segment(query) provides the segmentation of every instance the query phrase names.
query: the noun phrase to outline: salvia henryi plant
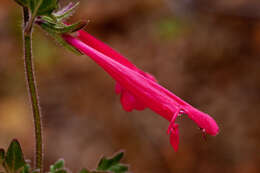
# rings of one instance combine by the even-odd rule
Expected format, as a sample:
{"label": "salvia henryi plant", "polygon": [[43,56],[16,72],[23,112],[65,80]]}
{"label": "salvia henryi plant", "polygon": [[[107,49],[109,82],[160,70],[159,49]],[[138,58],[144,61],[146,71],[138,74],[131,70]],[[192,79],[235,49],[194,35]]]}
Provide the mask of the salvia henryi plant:
{"label": "salvia henryi plant", "polygon": [[[148,108],[169,121],[169,126],[167,132],[169,135],[170,143],[175,151],[178,151],[179,139],[179,132],[176,120],[179,115],[186,115],[195,122],[202,131],[202,134],[217,135],[219,131],[218,125],[211,116],[195,108],[159,84],[154,76],[139,69],[127,59],[108,46],[92,36],[82,29],[88,24],[84,21],[80,21],[73,24],[69,24],[65,22],[79,4],[80,3],[71,3],[60,9],[58,0],[15,0],[22,8],[24,20],[23,28],[24,46],[24,62],[28,88],[28,92],[30,97],[34,122],[35,136],[35,155],[34,166],[30,166],[30,162],[25,161],[21,147],[18,140],[14,139],[9,146],[7,151],[0,149],[0,165],[2,165],[6,173],[32,173],[36,172],[43,173],[43,154],[44,150],[43,146],[41,114],[38,94],[37,93],[37,83],[35,78],[32,51],[32,33],[34,25],[38,25],[64,47],[78,55],[87,55],[102,68],[116,81],[115,90],[116,94],[120,95],[120,101],[122,106],[125,111],[130,112],[135,109],[141,111]],[[103,157],[95,170],[82,169],[79,173],[124,173],[128,171],[128,166],[120,163],[124,153],[120,152],[109,158]],[[68,169],[65,167],[64,160],[60,159],[50,167],[49,173],[67,173]]]}

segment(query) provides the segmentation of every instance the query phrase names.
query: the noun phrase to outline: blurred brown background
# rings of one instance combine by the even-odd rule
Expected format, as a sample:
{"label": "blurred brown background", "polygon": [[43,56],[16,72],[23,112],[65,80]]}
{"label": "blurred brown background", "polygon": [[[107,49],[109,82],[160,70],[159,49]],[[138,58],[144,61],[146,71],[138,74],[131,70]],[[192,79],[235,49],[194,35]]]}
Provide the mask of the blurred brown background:
{"label": "blurred brown background", "polygon": [[[107,43],[127,57],[139,67],[144,70],[154,74],[161,84],[191,104],[213,116],[220,126],[220,134],[205,141],[194,123],[186,117],[182,117],[179,121],[181,134],[179,151],[175,153],[171,147],[166,133],[168,122],[149,110],[138,112],[126,113],[121,107],[119,99],[114,92],[114,81],[100,68],[86,56],[78,57],[57,45],[48,35],[36,27],[34,31],[34,51],[39,92],[44,120],[45,156],[46,171],[49,164],[62,157],[66,160],[67,167],[76,172],[85,167],[94,168],[98,160],[103,154],[108,156],[121,149],[126,151],[124,162],[131,165],[130,172],[141,173],[220,173],[260,173],[260,151],[260,78],[260,4],[258,0],[216,0],[210,1],[200,0],[81,0],[81,4],[74,16],[69,20],[91,20],[86,30]],[[30,107],[27,95],[23,69],[21,23],[21,9],[11,0],[1,0],[0,5],[0,140],[0,146],[6,148],[12,138],[19,138],[27,158],[32,160],[34,142]]]}

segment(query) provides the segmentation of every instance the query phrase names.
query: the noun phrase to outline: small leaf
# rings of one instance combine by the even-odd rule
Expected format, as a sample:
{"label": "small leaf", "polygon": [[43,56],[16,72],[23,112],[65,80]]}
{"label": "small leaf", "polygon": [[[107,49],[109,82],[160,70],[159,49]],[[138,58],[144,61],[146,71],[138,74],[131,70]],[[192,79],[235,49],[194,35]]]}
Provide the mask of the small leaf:
{"label": "small leaf", "polygon": [[5,159],[5,153],[4,149],[0,149],[0,165],[2,165]]}
{"label": "small leaf", "polygon": [[51,15],[51,14],[54,10],[58,8],[58,0],[26,0],[30,2],[27,3],[27,7],[31,10],[32,16],[33,17],[47,15],[47,16]]}
{"label": "small leaf", "polygon": [[20,172],[21,173],[30,173],[30,165],[29,164],[25,164],[23,168]]}
{"label": "small leaf", "polygon": [[54,163],[54,164],[50,166],[50,172],[53,173],[67,173],[68,172],[66,168],[65,167],[65,161],[63,159],[59,159],[59,160]]}
{"label": "small leaf", "polygon": [[15,172],[20,168],[24,166],[26,163],[24,159],[21,147],[19,143],[16,139],[14,139],[9,146],[9,147],[6,154],[5,161],[6,166],[9,171],[14,173]]}
{"label": "small leaf", "polygon": [[118,164],[119,162],[122,158],[124,154],[125,153],[121,152],[119,153],[112,158],[110,159],[108,159],[105,157],[102,158],[98,165],[98,169],[101,170],[105,170],[112,166],[113,165]]}
{"label": "small leaf", "polygon": [[[28,0],[29,2],[28,3],[28,7],[30,10],[32,14],[36,15],[37,13],[37,11],[36,11],[41,5],[44,0]],[[33,17],[35,17],[34,15]]]}
{"label": "small leaf", "polygon": [[129,168],[125,165],[119,163],[122,158],[124,153],[122,152],[121,152],[117,154],[113,157],[108,159],[105,157],[102,158],[98,165],[98,166],[97,170],[100,171],[109,171],[115,173],[125,173],[128,169]]}
{"label": "small leaf", "polygon": [[50,15],[54,10],[58,8],[58,1],[56,0],[43,0],[37,12],[37,16],[46,15]]}
{"label": "small leaf", "polygon": [[115,164],[119,163],[122,158],[123,158],[124,154],[125,153],[121,152],[117,154],[112,158],[113,162],[112,164]]}
{"label": "small leaf", "polygon": [[53,170],[56,170],[64,168],[65,163],[64,159],[59,159],[53,166]]}
{"label": "small leaf", "polygon": [[127,171],[128,171],[128,167],[126,165],[118,164],[119,165],[115,165],[110,168],[109,167],[109,171],[116,173],[123,173]]}

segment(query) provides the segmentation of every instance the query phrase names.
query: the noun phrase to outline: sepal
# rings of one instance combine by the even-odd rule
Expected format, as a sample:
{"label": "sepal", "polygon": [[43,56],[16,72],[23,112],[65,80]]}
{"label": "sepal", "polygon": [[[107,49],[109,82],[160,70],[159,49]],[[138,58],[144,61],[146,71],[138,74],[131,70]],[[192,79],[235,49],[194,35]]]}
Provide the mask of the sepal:
{"label": "sepal", "polygon": [[[87,25],[87,22],[81,21],[74,24],[68,25],[57,23],[54,22],[54,21],[48,20],[50,21],[40,21],[38,22],[41,27],[48,32],[50,32],[58,34],[66,34],[75,32],[83,28]],[[50,19],[49,17],[48,19]]]}
{"label": "sepal", "polygon": [[70,17],[76,8],[77,6],[78,8],[79,2],[73,3],[74,2],[70,2],[69,4],[60,10],[55,13],[53,13],[53,14],[59,22],[60,21],[61,21],[68,18],[69,17]]}

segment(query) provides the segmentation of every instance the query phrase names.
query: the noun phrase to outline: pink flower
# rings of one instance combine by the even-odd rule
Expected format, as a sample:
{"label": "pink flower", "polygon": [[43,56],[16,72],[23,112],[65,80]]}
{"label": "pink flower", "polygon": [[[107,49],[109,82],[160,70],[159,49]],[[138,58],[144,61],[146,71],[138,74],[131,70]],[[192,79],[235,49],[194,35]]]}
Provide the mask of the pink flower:
{"label": "pink flower", "polygon": [[[92,36],[83,30],[79,30],[81,31],[78,31],[78,38],[86,44],[91,47],[107,56],[125,66],[137,72],[145,77],[154,81],[156,81],[156,79],[151,75],[147,73],[142,71],[139,69],[127,59],[102,42],[96,39]],[[147,106],[144,104],[128,91],[125,89],[117,82],[115,88],[116,95],[117,94],[121,94],[121,96],[120,100],[124,110],[128,112],[130,112],[134,109],[139,110],[144,110]]]}
{"label": "pink flower", "polygon": [[169,121],[171,121],[167,132],[170,136],[170,142],[176,152],[177,151],[179,142],[179,135],[178,124],[174,123],[179,114],[186,114],[206,133],[215,136],[219,130],[218,126],[214,120],[209,115],[198,110],[187,103],[157,83],[155,78],[151,75],[139,69],[128,60],[108,46],[96,39],[85,31],[81,30],[78,34],[77,38],[68,35],[64,35],[63,38],[70,44],[82,52],[87,55],[106,71],[116,82],[115,90],[117,94],[121,94],[121,103],[125,111],[132,111],[133,109],[142,110],[146,108],[149,108]]}

